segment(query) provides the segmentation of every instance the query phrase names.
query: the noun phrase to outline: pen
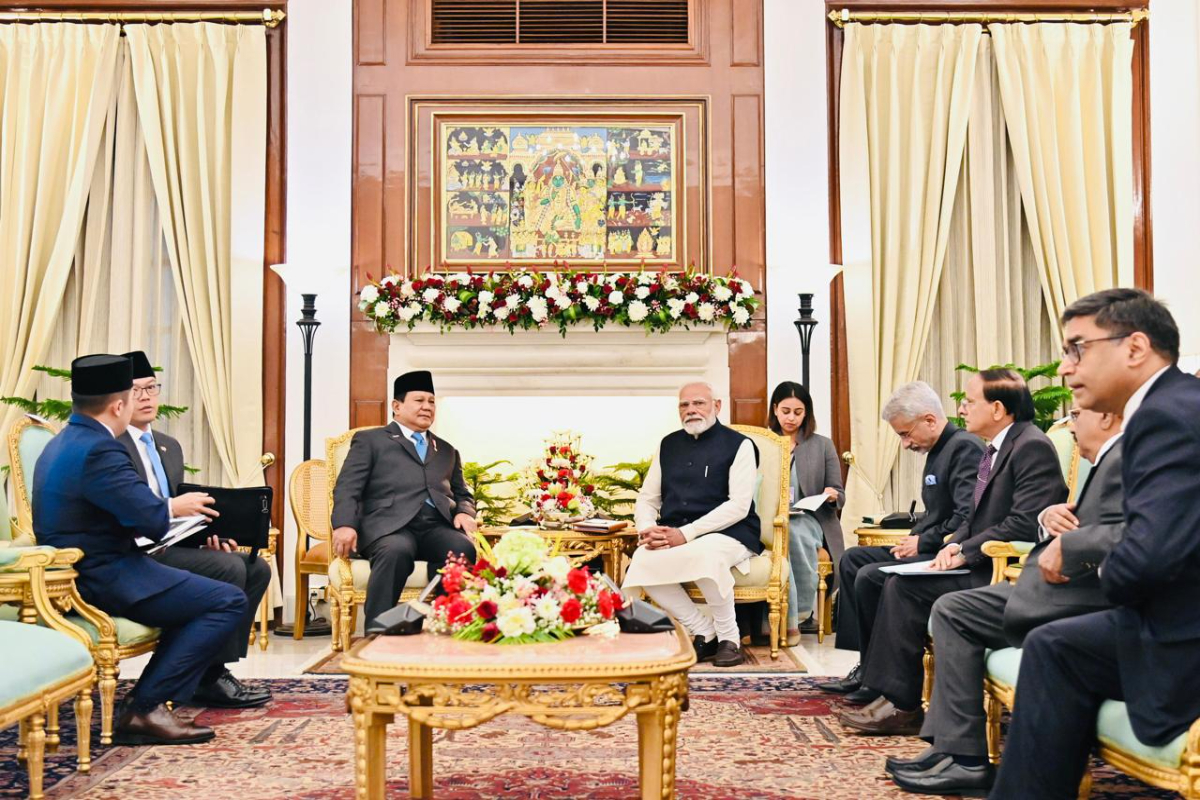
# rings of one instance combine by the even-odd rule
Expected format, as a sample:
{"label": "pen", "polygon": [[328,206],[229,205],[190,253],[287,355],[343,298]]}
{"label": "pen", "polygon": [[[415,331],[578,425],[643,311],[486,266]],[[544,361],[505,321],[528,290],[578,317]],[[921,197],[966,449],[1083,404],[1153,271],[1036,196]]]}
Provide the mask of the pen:
{"label": "pen", "polygon": [[708,472],[708,465],[706,465],[705,468],[704,477],[707,478]]}

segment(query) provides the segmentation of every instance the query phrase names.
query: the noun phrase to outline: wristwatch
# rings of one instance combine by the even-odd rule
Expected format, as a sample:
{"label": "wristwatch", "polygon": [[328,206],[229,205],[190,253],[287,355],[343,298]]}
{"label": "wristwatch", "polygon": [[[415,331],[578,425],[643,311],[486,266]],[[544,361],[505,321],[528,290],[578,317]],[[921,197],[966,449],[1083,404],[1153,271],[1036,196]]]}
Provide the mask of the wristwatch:
{"label": "wristwatch", "polygon": [[952,547],[956,548],[955,555],[960,555],[962,552],[962,546],[960,543],[952,542],[947,545],[947,548]]}

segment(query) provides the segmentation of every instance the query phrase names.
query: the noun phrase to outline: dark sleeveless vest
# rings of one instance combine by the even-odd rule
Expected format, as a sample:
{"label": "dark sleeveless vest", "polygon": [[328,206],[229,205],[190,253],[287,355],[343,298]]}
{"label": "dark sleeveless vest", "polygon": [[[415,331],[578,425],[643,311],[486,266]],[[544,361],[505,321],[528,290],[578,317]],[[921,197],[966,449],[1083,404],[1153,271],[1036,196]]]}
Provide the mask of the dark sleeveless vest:
{"label": "dark sleeveless vest", "polygon": [[[681,429],[665,437],[660,445],[659,460],[662,475],[660,524],[678,528],[695,521],[729,500],[729,473],[739,449],[747,437],[717,422],[697,438]],[[761,539],[760,522],[752,502],[747,517],[720,532],[741,542],[754,554],[761,553],[764,549]],[[758,452],[755,446],[755,462],[758,463]]]}

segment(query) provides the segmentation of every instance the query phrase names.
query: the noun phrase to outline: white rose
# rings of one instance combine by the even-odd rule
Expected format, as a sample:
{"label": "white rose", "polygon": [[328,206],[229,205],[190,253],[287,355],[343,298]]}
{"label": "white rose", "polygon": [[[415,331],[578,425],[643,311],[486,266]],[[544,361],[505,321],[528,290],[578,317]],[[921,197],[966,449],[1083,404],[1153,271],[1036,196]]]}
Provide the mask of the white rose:
{"label": "white rose", "polygon": [[715,315],[715,308],[713,304],[709,303],[701,303],[697,310],[699,318],[704,321],[710,321],[714,319]]}
{"label": "white rose", "polygon": [[582,294],[586,294],[590,288],[588,282],[584,280],[577,281],[575,288],[577,293]]}
{"label": "white rose", "polygon": [[437,288],[430,287],[425,289],[422,293],[423,300],[427,303],[432,303],[436,301],[441,291]]}
{"label": "white rose", "polygon": [[569,559],[565,556],[559,555],[547,560],[543,566],[543,571],[554,580],[559,581],[565,581],[572,567]]}
{"label": "white rose", "polygon": [[408,298],[413,296],[415,292],[412,281],[404,281],[400,286],[400,292],[403,297]]}
{"label": "white rose", "polygon": [[506,637],[514,637],[533,633],[536,628],[536,624],[531,609],[524,607],[513,609],[497,616],[497,624],[502,635]]}
{"label": "white rose", "polygon": [[391,309],[388,303],[382,301],[375,304],[373,311],[373,316],[377,318],[385,318],[390,313]]}
{"label": "white rose", "polygon": [[750,314],[748,310],[739,306],[733,311],[733,320],[736,324],[741,325],[745,324],[750,318]]}
{"label": "white rose", "polygon": [[629,304],[629,319],[634,322],[638,322],[642,321],[647,317],[649,309],[647,305],[639,300],[635,300]]}
{"label": "white rose", "polygon": [[498,319],[502,317],[507,315],[507,306],[501,305],[492,308],[491,311],[492,316]]}
{"label": "white rose", "polygon": [[503,614],[520,608],[524,605],[522,601],[515,593],[507,592],[500,596],[498,600],[496,600],[499,614]]}
{"label": "white rose", "polygon": [[444,299],[443,304],[444,307],[447,312],[453,313],[457,312],[462,303],[455,297],[448,296]]}
{"label": "white rose", "polygon": [[402,321],[407,322],[414,318],[417,312],[410,306],[401,306],[397,312],[399,317]]}
{"label": "white rose", "polygon": [[668,291],[674,291],[678,289],[679,285],[678,280],[672,276],[668,276],[663,283],[664,288]]}
{"label": "white rose", "polygon": [[600,300],[597,298],[589,295],[583,298],[583,301],[589,311],[594,311],[600,306]]}
{"label": "white rose", "polygon": [[412,313],[413,316],[419,316],[423,312],[423,308],[419,303],[414,301],[414,302],[408,304],[408,308]]}
{"label": "white rose", "polygon": [[527,304],[534,322],[542,322],[548,317],[548,308],[546,300],[541,297],[531,297]]}
{"label": "white rose", "polygon": [[500,594],[494,584],[488,583],[484,587],[480,592],[480,600],[485,601],[489,600],[493,602],[498,602],[500,598]]}
{"label": "white rose", "polygon": [[698,293],[693,292],[689,292],[685,298],[685,304],[694,304],[698,301],[699,297]]}
{"label": "white rose", "polygon": [[714,289],[713,294],[716,300],[723,302],[728,301],[732,296],[732,291],[728,286],[720,285]]}
{"label": "white rose", "polygon": [[572,305],[572,301],[566,294],[560,294],[554,298],[555,306],[560,309],[564,310],[568,308]]}
{"label": "white rose", "polygon": [[527,274],[521,276],[517,281],[518,285],[522,287],[527,289],[532,287],[534,282],[532,276]]}
{"label": "white rose", "polygon": [[494,299],[494,293],[488,290],[484,290],[479,293],[478,298],[481,307],[484,306],[490,306]]}
{"label": "white rose", "polygon": [[505,299],[505,304],[507,308],[511,309],[515,309],[519,305],[520,301],[520,297],[514,294],[509,294]]}
{"label": "white rose", "polygon": [[648,287],[644,286],[640,286],[636,289],[635,294],[638,299],[644,299],[649,296],[650,291]]}
{"label": "white rose", "polygon": [[638,274],[638,283],[642,285],[650,285],[653,281],[653,276],[649,274],[643,272]]}
{"label": "white rose", "polygon": [[622,292],[618,291],[612,291],[608,296],[608,302],[613,305],[620,305],[624,300],[624,296]]}
{"label": "white rose", "polygon": [[360,294],[361,302],[369,304],[375,303],[379,297],[379,292],[377,287],[373,285],[368,285],[361,290]]}
{"label": "white rose", "polygon": [[399,281],[399,277],[394,274],[389,274],[380,280],[381,285],[395,285]]}
{"label": "white rose", "polygon": [[452,276],[452,280],[453,280],[461,284],[467,284],[471,281],[471,276],[466,273],[457,273]]}
{"label": "white rose", "polygon": [[615,286],[619,276],[617,275],[609,275],[604,282],[607,286]]}
{"label": "white rose", "polygon": [[541,597],[534,605],[534,609],[538,617],[549,622],[557,622],[560,618],[561,608],[558,602],[550,595],[548,594]]}

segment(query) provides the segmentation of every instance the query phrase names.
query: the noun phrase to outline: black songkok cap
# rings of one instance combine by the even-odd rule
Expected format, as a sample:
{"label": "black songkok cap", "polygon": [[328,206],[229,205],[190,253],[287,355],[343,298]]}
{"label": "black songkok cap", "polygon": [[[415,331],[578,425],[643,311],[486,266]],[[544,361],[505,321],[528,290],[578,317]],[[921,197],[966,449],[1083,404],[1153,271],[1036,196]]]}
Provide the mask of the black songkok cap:
{"label": "black songkok cap", "polygon": [[105,354],[97,354],[79,357],[71,363],[71,389],[74,394],[86,396],[99,396],[117,393],[129,390],[132,386],[133,374],[132,362],[127,357]]}
{"label": "black songkok cap", "polygon": [[132,376],[133,380],[156,377],[153,367],[144,351],[135,351],[123,354],[123,356],[132,362]]}
{"label": "black songkok cap", "polygon": [[404,373],[395,379],[393,397],[399,401],[406,393],[416,391],[435,393],[431,372],[421,370]]}

